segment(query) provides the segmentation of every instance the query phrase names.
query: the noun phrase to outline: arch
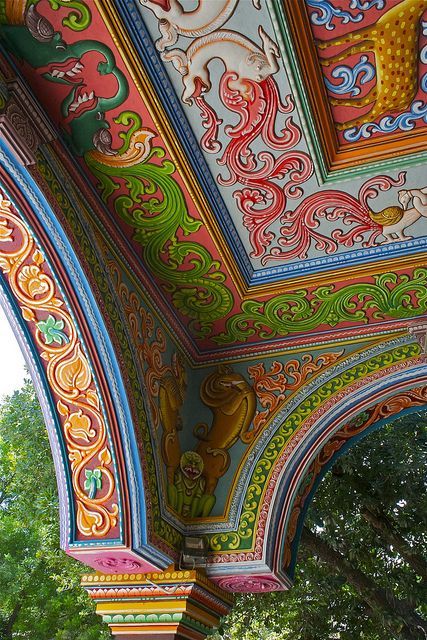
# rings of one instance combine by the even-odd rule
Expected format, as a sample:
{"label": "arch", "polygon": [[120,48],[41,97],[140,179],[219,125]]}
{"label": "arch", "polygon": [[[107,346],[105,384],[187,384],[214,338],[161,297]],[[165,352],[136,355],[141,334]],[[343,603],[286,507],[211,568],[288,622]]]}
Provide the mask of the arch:
{"label": "arch", "polygon": [[241,591],[257,591],[278,590],[291,587],[293,546],[288,560],[286,542],[290,538],[288,548],[294,540],[297,524],[294,512],[295,501],[313,462],[323,449],[331,445],[336,434],[364,411],[370,409],[380,411],[382,406],[400,409],[399,396],[404,395],[409,406],[427,403],[427,396],[424,391],[419,398],[416,389],[427,382],[427,366],[419,345],[412,336],[403,335],[352,353],[343,360],[326,368],[286,401],[266,426],[248,459],[248,470],[243,468],[240,480],[242,493],[239,521],[232,532],[211,535],[211,544],[216,553],[215,561],[210,567],[210,577],[226,588]]}
{"label": "arch", "polygon": [[[93,287],[78,252],[72,245],[44,191],[4,141],[0,141],[0,271],[1,301],[6,308],[34,379],[49,433],[58,479],[61,520],[61,546],[70,554],[90,565],[108,572],[118,572],[131,568],[146,571],[166,567],[171,558],[150,544],[148,520],[145,510],[145,493],[131,410],[114,344],[102,315]],[[114,549],[114,562],[110,561]]]}
{"label": "arch", "polygon": [[422,408],[427,409],[427,366],[421,361],[418,366],[384,377],[379,384],[367,384],[346,412],[339,403],[334,411],[322,418],[323,424],[321,428],[313,429],[313,434],[293,459],[279,480],[278,497],[276,501],[268,534],[269,539],[276,541],[268,550],[271,566],[279,573],[285,572],[291,580],[294,573],[299,542],[305,516],[310,502],[321,479],[336,459],[361,437],[366,432],[404,414]]}
{"label": "arch", "polygon": [[[287,573],[293,578],[296,566],[299,546],[306,515],[317,490],[326,474],[340,457],[344,455],[361,440],[386,425],[392,423],[409,414],[427,411],[427,386],[400,394],[392,398],[393,403],[397,401],[396,408],[400,403],[405,404],[405,399],[414,401],[414,406],[402,409],[388,416],[371,421],[372,416],[366,416],[366,421],[362,418],[369,412],[363,412],[340,430],[335,436],[336,440],[341,440],[341,446],[334,450],[334,446],[329,449],[330,442],[324,446],[316,458],[320,461],[319,469],[308,470],[302,481],[303,486],[309,474],[313,472],[313,481],[309,483],[301,498],[300,504],[296,505],[299,495],[294,502],[293,511],[296,515],[295,533],[293,540],[285,541],[285,547],[289,550],[290,562],[287,568]],[[423,402],[423,405],[416,405],[417,399]],[[374,407],[371,413],[375,415],[377,407]],[[353,424],[355,433],[351,433]]]}

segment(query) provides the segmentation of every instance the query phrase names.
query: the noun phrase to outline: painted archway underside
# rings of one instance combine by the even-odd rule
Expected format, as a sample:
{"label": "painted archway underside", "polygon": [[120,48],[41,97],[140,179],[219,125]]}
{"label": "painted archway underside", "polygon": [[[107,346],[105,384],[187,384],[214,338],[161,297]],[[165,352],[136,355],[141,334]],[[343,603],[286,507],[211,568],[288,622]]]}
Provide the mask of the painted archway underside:
{"label": "painted archway underside", "polygon": [[[6,294],[32,346],[31,353],[55,412],[68,490],[67,517],[76,535],[64,545],[106,572],[162,567],[178,560],[184,535],[206,536],[209,543],[208,575],[225,589],[249,592],[289,587],[303,508],[318,475],[333,453],[374,422],[425,402],[425,318],[427,309],[425,144],[426,0],[391,0],[357,3],[222,0],[191,3],[159,0],[104,2],[2,1],[0,7],[2,41],[0,129],[3,133],[3,201],[0,223],[0,255]],[[385,25],[404,22],[409,15],[404,60],[387,58],[373,36],[363,49],[355,44]],[[25,99],[41,112],[53,135],[41,139],[25,112]],[[37,203],[42,195],[61,243],[51,240]],[[25,235],[28,252],[12,269],[10,253]],[[84,526],[101,530],[108,511],[110,524],[104,535],[86,536]],[[96,518],[85,513],[88,501],[105,510]],[[61,375],[74,385],[73,392],[58,386]],[[103,447],[90,451],[103,428]],[[57,395],[60,388],[73,396],[67,400]],[[386,65],[389,76],[379,74],[379,65]]]}

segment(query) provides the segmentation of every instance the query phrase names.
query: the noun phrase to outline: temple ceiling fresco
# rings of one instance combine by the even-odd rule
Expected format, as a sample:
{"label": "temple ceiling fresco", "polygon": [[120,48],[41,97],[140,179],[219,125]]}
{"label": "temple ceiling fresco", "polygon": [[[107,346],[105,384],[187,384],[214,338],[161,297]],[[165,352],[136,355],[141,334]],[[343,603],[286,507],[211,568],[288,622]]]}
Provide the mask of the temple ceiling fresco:
{"label": "temple ceiling fresco", "polygon": [[[198,351],[223,350],[230,346],[317,332],[338,337],[337,329],[364,326],[368,334],[377,323],[396,321],[422,313],[425,278],[422,255],[425,245],[427,202],[425,170],[422,163],[424,122],[422,112],[425,67],[424,2],[341,2],[337,8],[328,1],[299,3],[217,2],[197,5],[153,1],[70,5],[42,0],[15,14],[3,30],[5,42],[103,200],[135,266],[155,280],[166,304]],[[335,152],[347,154],[350,167],[334,176],[323,134],[334,140]],[[382,48],[396,48],[382,62]],[[310,45],[295,36],[297,26]],[[398,153],[386,151],[398,139]],[[395,33],[385,44],[380,33]],[[400,26],[390,32],[389,26],[398,20]],[[406,294],[413,296],[410,305],[403,301]],[[408,52],[399,49],[404,38]]]}
{"label": "temple ceiling fresco", "polygon": [[[0,164],[9,177],[0,179],[0,267],[12,306],[20,311],[53,392],[58,432],[64,434],[63,466],[75,493],[66,546],[96,568],[110,572],[163,567],[177,559],[183,534],[206,535],[209,547],[208,575],[227,590],[274,590],[289,586],[305,511],[324,469],[350,442],[383,420],[425,404],[427,376],[424,336],[427,310],[427,155],[427,0],[103,0],[50,0],[0,2],[2,44],[6,57],[0,68],[0,131],[32,129],[14,109],[22,87],[28,85],[46,117],[48,136],[35,143],[23,174],[12,157],[13,142],[0,140]],[[81,282],[93,291],[100,313],[92,327],[79,300]],[[51,216],[71,243],[65,250],[59,233],[47,232],[39,220]],[[101,333],[117,358],[116,370],[105,365]],[[111,393],[118,379],[125,412]],[[47,200],[37,209],[34,183]],[[69,252],[82,271],[76,281]],[[18,265],[12,251],[16,249],[24,256]]]}

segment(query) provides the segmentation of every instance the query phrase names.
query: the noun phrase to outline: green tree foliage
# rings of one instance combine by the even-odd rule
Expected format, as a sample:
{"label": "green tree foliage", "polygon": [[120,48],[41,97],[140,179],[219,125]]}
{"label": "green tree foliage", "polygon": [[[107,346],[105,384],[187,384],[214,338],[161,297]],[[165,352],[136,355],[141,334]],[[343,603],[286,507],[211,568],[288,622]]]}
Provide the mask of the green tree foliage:
{"label": "green tree foliage", "polygon": [[[242,596],[215,640],[424,640],[427,636],[425,595],[427,575],[424,551],[426,547],[426,517],[425,466],[427,414],[418,413],[407,416],[367,437],[341,458],[324,479],[309,510],[301,544],[295,586],[288,593]],[[96,615],[79,584],[84,567],[59,551],[58,503],[55,476],[46,431],[32,385],[29,381],[0,407],[0,640],[18,639],[39,640],[100,640],[111,637]]]}
{"label": "green tree foliage", "polygon": [[241,596],[217,637],[227,640],[420,640],[427,639],[427,609],[426,518],[427,514],[425,474],[427,414],[421,412],[406,416],[366,437],[340,458],[324,478],[308,511],[300,549],[294,587],[287,593]]}
{"label": "green tree foliage", "polygon": [[58,498],[55,475],[47,434],[38,401],[32,383],[28,381],[21,390],[9,397],[0,408],[0,640],[18,639],[29,640],[99,640],[111,637],[100,620],[79,584],[81,574],[88,570],[82,564],[68,557],[59,548]]}

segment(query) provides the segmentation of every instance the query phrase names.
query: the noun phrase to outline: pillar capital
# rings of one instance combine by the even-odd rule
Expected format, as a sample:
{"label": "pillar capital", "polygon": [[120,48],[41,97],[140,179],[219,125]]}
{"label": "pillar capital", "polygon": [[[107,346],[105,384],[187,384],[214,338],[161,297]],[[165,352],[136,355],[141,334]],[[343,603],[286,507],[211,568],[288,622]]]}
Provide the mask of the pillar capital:
{"label": "pillar capital", "polygon": [[202,640],[219,626],[221,617],[228,613],[233,603],[233,596],[221,589],[209,580],[203,572],[194,570],[176,570],[172,568],[162,573],[109,575],[98,573],[83,576],[82,585],[96,604],[96,611],[109,626],[114,636],[120,640],[127,640],[146,637],[152,640]]}

